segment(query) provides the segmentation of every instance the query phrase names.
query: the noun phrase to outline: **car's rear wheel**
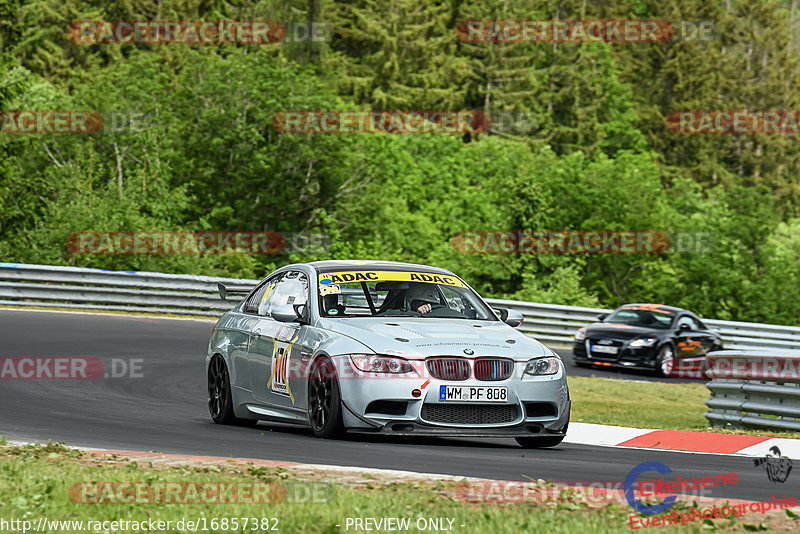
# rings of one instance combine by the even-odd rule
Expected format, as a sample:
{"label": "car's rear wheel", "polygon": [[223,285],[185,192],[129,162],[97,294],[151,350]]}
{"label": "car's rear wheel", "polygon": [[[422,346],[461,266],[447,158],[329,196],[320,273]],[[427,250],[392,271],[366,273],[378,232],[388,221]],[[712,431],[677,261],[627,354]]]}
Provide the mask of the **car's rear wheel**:
{"label": "car's rear wheel", "polygon": [[334,364],[329,358],[325,357],[315,360],[310,371],[308,397],[308,417],[314,435],[321,438],[332,438],[340,436],[344,431],[344,427],[342,419],[341,398]]}
{"label": "car's rear wheel", "polygon": [[660,376],[665,377],[670,377],[676,367],[676,360],[673,347],[668,342],[659,349],[656,360],[657,364],[657,371]]}
{"label": "car's rear wheel", "polygon": [[219,356],[214,356],[210,363],[208,373],[208,405],[210,414],[213,421],[218,424],[233,424],[245,426],[253,426],[259,422],[255,419],[243,419],[237,418],[234,414],[229,375],[224,359]]}

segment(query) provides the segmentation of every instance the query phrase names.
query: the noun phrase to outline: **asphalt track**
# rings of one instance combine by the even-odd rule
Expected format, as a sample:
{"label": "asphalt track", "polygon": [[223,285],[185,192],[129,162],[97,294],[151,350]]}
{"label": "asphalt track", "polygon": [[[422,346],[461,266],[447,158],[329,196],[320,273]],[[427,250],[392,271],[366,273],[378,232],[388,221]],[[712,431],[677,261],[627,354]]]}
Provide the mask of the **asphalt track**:
{"label": "asphalt track", "polygon": [[[644,462],[660,462],[685,479],[737,472],[739,483],[715,488],[705,496],[769,501],[773,495],[799,496],[800,476],[791,476],[784,484],[770,483],[763,468],[755,468],[753,458],[564,444],[556,449],[524,450],[512,440],[421,439],[402,441],[370,436],[338,440],[317,440],[307,430],[260,423],[255,429],[214,425],[207,414],[204,357],[212,322],[122,316],[11,310],[0,310],[0,357],[94,357],[102,360],[106,371],[112,367],[112,359],[141,360],[141,377],[102,377],[90,380],[0,380],[0,434],[16,440],[64,441],[71,445],[183,454],[227,456],[347,466],[392,469],[511,480],[550,479],[557,481],[622,481],[633,467]],[[580,369],[581,373],[603,375],[599,371]],[[621,375],[641,380],[647,376]]]}

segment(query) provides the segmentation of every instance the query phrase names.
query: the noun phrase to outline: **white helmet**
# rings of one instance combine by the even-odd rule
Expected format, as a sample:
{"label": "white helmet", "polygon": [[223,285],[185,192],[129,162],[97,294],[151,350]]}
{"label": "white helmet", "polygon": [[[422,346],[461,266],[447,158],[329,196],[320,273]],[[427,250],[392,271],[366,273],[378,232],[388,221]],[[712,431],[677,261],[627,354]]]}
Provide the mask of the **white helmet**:
{"label": "white helmet", "polygon": [[421,282],[412,282],[406,292],[406,306],[410,308],[414,307],[414,301],[420,301],[415,305],[418,306],[422,303],[428,303],[433,305],[437,305],[441,303],[437,285]]}

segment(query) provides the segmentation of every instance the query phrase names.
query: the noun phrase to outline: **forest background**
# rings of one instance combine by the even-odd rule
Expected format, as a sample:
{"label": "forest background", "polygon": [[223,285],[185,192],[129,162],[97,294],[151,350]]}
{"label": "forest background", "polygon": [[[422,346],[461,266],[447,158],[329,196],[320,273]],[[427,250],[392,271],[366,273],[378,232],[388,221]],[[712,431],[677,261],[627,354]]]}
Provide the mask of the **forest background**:
{"label": "forest background", "polygon": [[[0,110],[95,110],[145,117],[145,127],[80,135],[0,133],[0,259],[4,261],[258,278],[287,262],[334,258],[386,259],[431,264],[454,270],[484,295],[547,303],[611,307],[627,302],[655,302],[691,308],[701,316],[797,325],[800,321],[800,145],[797,134],[677,134],[666,127],[669,114],[680,110],[800,110],[800,73],[797,0],[621,0],[617,1],[427,0],[240,0],[4,0],[0,7]],[[288,39],[275,44],[79,44],[68,38],[69,24],[85,20],[268,20],[325,23],[332,30],[326,41]],[[70,252],[66,240],[73,232],[176,232],[180,231],[302,232],[327,235],[328,251],[274,255],[83,255]],[[463,254],[450,241],[460,231],[696,231],[713,237],[710,250],[651,254]],[[646,43],[464,42],[455,31],[461,20],[489,20],[648,19],[713,22],[713,38]],[[273,128],[273,116],[287,110],[470,110],[526,116],[526,128],[496,129],[476,134],[285,134]]]}

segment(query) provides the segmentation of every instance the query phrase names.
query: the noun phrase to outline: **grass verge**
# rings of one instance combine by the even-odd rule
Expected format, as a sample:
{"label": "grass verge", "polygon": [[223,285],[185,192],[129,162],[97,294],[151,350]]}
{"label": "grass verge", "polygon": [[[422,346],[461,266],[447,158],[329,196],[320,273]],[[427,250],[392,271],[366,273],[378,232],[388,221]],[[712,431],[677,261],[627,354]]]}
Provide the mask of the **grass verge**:
{"label": "grass verge", "polygon": [[703,414],[708,409],[703,402],[711,395],[703,383],[694,384],[651,382],[574,376],[568,378],[572,405],[571,420],[578,422],[646,428],[715,432],[719,433],[794,438],[800,438],[800,432],[763,429],[743,430],[724,428],[711,428]]}
{"label": "grass verge", "polygon": [[[416,522],[422,519],[442,521],[452,532],[471,533],[564,532],[604,533],[631,532],[628,523],[630,508],[616,504],[600,506],[586,503],[568,491],[560,502],[513,504],[470,504],[457,499],[456,482],[399,483],[383,484],[371,477],[357,486],[333,483],[325,480],[295,480],[291,469],[249,466],[232,463],[228,465],[197,465],[187,459],[186,464],[166,466],[145,462],[139,463],[113,455],[99,456],[69,449],[60,444],[13,446],[3,445],[0,438],[0,521],[26,520],[37,526],[41,518],[51,521],[84,521],[82,531],[71,526],[47,524],[36,532],[136,532],[134,528],[118,529],[106,527],[92,530],[89,521],[171,521],[171,527],[160,531],[180,533],[193,531],[177,527],[180,520],[205,521],[207,532],[272,532],[260,524],[261,518],[277,518],[267,523],[267,527],[277,526],[277,531],[317,533],[362,532],[367,529],[346,528],[348,518],[408,518],[411,525],[407,532],[421,531]],[[263,483],[288,488],[284,500],[270,504],[153,504],[148,502],[116,504],[83,504],[75,486],[83,483],[130,482],[154,486],[160,483]],[[759,515],[747,520],[715,520],[683,527],[659,527],[669,530],[743,532],[766,527],[786,533],[798,523],[788,514]],[[233,528],[232,519],[257,518],[260,526],[253,528],[249,519],[246,527]],[[295,491],[311,485],[324,490]],[[222,527],[222,518],[228,518],[227,528]],[[5,527],[3,532],[15,532]]]}

